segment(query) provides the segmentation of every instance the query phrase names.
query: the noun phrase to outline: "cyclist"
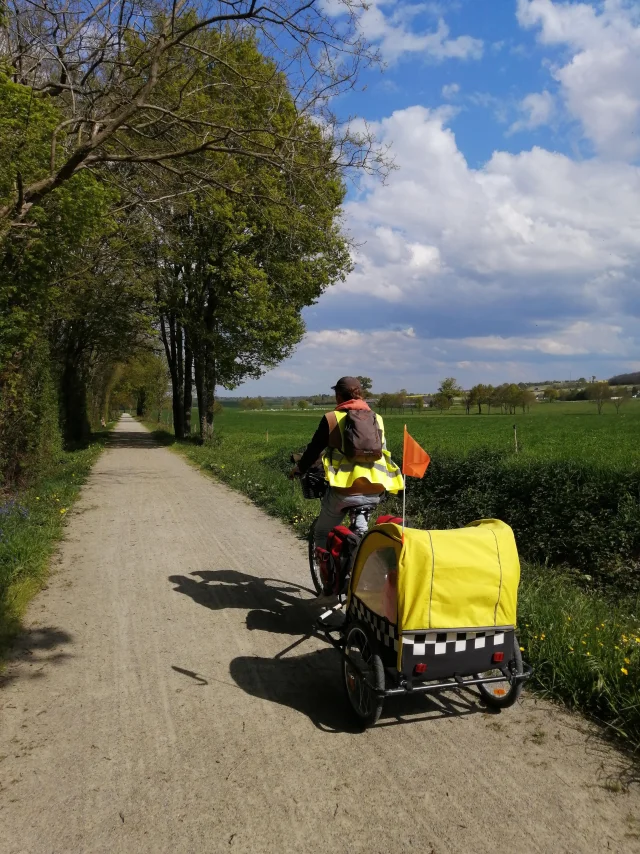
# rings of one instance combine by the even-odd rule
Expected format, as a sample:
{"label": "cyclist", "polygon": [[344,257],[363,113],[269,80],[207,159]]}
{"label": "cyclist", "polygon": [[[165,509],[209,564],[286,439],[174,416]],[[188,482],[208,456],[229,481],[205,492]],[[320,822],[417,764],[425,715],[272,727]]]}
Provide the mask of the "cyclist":
{"label": "cyclist", "polygon": [[[373,508],[379,503],[384,492],[397,493],[403,489],[403,479],[399,468],[393,462],[386,448],[383,420],[380,415],[373,413],[364,399],[360,382],[356,377],[344,376],[333,387],[337,404],[334,411],[325,414],[301,458],[291,472],[291,478],[304,473],[321,461],[329,486],[322,500],[320,514],[315,525],[315,546],[325,548],[329,530],[341,523],[347,510],[351,507]],[[356,529],[361,535],[367,531],[367,521],[363,513],[356,517]],[[371,412],[371,417],[349,414]]]}

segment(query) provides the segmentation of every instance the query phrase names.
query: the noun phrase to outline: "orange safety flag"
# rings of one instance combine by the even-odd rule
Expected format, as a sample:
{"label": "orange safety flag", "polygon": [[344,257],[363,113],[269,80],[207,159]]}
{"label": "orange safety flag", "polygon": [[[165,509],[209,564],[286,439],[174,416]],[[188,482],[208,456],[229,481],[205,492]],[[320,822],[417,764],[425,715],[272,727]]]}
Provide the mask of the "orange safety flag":
{"label": "orange safety flag", "polygon": [[404,475],[420,478],[423,477],[430,462],[430,456],[409,434],[405,424],[404,431],[403,456],[402,471]]}

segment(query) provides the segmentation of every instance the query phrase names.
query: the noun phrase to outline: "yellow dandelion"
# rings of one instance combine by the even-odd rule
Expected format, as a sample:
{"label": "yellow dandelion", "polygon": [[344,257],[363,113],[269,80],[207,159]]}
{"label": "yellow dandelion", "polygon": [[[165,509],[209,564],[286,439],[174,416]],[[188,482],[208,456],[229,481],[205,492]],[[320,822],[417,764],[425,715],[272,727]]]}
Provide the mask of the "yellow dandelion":
{"label": "yellow dandelion", "polygon": [[574,652],[574,648],[573,647],[569,647],[569,651],[572,652]]}
{"label": "yellow dandelion", "polygon": [[630,664],[630,658],[626,657],[624,659],[624,663],[626,664]]}
{"label": "yellow dandelion", "polygon": [[36,501],[39,501],[40,499],[40,498],[38,495],[36,498]]}
{"label": "yellow dandelion", "polygon": [[60,512],[61,515],[66,513],[67,512],[66,508],[62,508],[61,507]]}
{"label": "yellow dandelion", "polygon": [[584,645],[586,645],[586,642],[583,640],[581,640],[581,644]]}
{"label": "yellow dandelion", "polygon": [[600,630],[600,627],[598,626],[595,627],[597,632],[598,631]]}
{"label": "yellow dandelion", "polygon": [[569,621],[571,621],[571,616],[567,616],[566,620],[567,619]]}
{"label": "yellow dandelion", "polygon": [[640,637],[635,637],[634,639],[637,644],[640,644]]}
{"label": "yellow dandelion", "polygon": [[620,647],[618,645],[614,645],[614,647],[616,650],[620,650]]}
{"label": "yellow dandelion", "polygon": [[628,671],[625,667],[621,667],[620,669],[621,671],[625,676],[628,675]]}
{"label": "yellow dandelion", "polygon": [[592,655],[591,654],[588,650],[586,653],[586,657],[587,655],[588,657]]}
{"label": "yellow dandelion", "polygon": [[601,642],[598,642],[599,646],[602,647],[605,645]]}
{"label": "yellow dandelion", "polygon": [[525,648],[522,646],[519,647],[520,651],[525,651]]}
{"label": "yellow dandelion", "polygon": [[540,639],[543,640],[544,640],[546,636],[543,632],[540,636]]}

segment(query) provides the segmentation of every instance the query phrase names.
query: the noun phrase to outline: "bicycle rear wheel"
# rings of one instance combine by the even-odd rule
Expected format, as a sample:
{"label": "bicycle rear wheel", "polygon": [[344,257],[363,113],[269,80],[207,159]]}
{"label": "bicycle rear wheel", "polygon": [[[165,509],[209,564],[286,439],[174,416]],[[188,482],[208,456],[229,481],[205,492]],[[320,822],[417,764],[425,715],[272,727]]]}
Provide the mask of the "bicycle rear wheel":
{"label": "bicycle rear wheel", "polygon": [[315,554],[315,532],[316,522],[315,519],[311,526],[308,537],[308,550],[309,564],[312,581],[317,594],[322,596],[323,590],[323,583],[320,571],[320,566]]}

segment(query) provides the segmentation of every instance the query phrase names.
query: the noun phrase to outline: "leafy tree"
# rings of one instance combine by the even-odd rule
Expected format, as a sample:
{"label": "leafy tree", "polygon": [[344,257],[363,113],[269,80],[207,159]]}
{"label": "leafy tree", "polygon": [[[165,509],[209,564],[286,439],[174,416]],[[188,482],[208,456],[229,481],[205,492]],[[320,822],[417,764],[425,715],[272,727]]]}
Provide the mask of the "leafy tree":
{"label": "leafy tree", "polygon": [[552,386],[548,386],[544,391],[544,397],[551,403],[557,400],[559,396],[559,390]]}
{"label": "leafy tree", "polygon": [[604,404],[611,399],[612,394],[612,390],[608,382],[604,381],[590,383],[587,390],[588,397],[597,407],[598,414],[601,414]]}
{"label": "leafy tree", "polygon": [[147,416],[153,411],[157,412],[159,421],[161,411],[167,396],[169,379],[166,363],[163,356],[153,351],[143,351],[124,365],[119,366],[118,376],[111,389],[102,414],[106,415],[112,409],[124,405],[125,409],[134,406],[139,417]]}
{"label": "leafy tree", "polygon": [[463,390],[458,384],[456,379],[452,377],[446,377],[441,383],[438,390],[438,393],[444,395],[449,401],[449,405],[453,402],[454,398],[463,394]]}
{"label": "leafy tree", "polygon": [[451,400],[448,395],[448,394],[440,390],[433,398],[433,405],[442,412],[448,410],[451,406]]}
{"label": "leafy tree", "polygon": [[358,376],[357,378],[360,382],[364,396],[368,395],[371,391],[372,387],[372,382],[371,378],[364,376]]}
{"label": "leafy tree", "polygon": [[[256,97],[242,107],[254,116],[254,124],[261,125],[264,112],[278,111],[281,130],[308,137],[309,145],[298,153],[295,175],[283,173],[268,162],[253,163],[242,158],[216,157],[219,175],[233,180],[237,191],[213,190],[183,201],[182,210],[172,216],[159,247],[158,303],[161,311],[160,325],[172,376],[176,436],[184,430],[185,397],[193,364],[203,440],[213,433],[213,405],[216,385],[231,389],[247,378],[255,378],[290,354],[305,332],[300,310],[317,299],[325,288],[344,275],[350,266],[348,247],[340,231],[340,208],[345,190],[329,144],[319,145],[322,129],[298,115],[284,79],[274,74],[271,66],[250,42],[240,45],[246,73],[270,76],[270,99]],[[221,106],[211,96],[202,111],[216,117]]]}
{"label": "leafy tree", "polygon": [[[51,193],[82,171],[92,171],[110,179],[137,171],[179,177],[183,192],[207,184],[219,187],[223,182],[212,159],[194,170],[193,158],[204,151],[242,157],[257,163],[269,163],[275,171],[295,179],[297,154],[315,143],[304,133],[282,126],[270,84],[273,76],[287,73],[298,93],[297,111],[322,123],[323,133],[314,141],[319,148],[327,140],[337,167],[374,166],[380,161],[367,132],[360,134],[337,123],[327,106],[331,96],[354,87],[361,64],[375,58],[357,29],[358,3],[345,2],[330,11],[322,5],[292,0],[180,3],[163,13],[162,7],[126,0],[115,11],[112,3],[70,4],[64,0],[51,0],[35,8],[29,0],[3,4],[0,67],[10,68],[14,82],[33,89],[34,100],[56,104],[65,118],[46,132],[48,157],[31,169],[14,171],[6,203],[0,205],[0,219],[12,224],[21,222]],[[208,72],[213,76],[226,68],[237,96],[215,118],[194,110],[194,99],[211,94],[200,87],[198,77]],[[236,62],[235,46],[248,40],[262,43],[271,53],[271,69],[260,75]],[[258,98],[268,103],[259,123],[243,106]],[[222,86],[215,94],[223,104],[227,91]],[[132,181],[131,198],[139,201]]]}
{"label": "leafy tree", "polygon": [[414,402],[415,408],[417,412],[422,412],[422,411],[424,407],[424,398],[421,396],[419,396],[415,398]]}
{"label": "leafy tree", "polygon": [[305,410],[309,408],[309,404],[307,400],[301,399],[299,399],[297,405],[300,410]]}

